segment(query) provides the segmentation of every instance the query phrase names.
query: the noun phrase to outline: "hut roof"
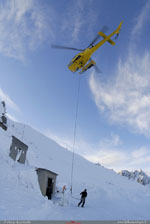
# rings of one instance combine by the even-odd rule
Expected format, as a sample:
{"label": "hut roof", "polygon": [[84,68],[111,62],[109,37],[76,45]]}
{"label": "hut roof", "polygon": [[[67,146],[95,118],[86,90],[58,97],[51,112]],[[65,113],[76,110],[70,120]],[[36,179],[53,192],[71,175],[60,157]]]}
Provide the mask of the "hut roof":
{"label": "hut roof", "polygon": [[50,172],[55,175],[59,175],[58,174],[50,170],[43,168],[36,168],[36,171],[41,170],[47,171]]}

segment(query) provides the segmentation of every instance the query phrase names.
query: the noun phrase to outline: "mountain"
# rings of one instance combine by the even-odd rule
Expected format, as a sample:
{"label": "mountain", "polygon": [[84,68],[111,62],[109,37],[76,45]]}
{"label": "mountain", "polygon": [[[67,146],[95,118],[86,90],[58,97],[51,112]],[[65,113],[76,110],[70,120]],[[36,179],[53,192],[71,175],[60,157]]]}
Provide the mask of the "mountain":
{"label": "mountain", "polygon": [[127,170],[123,170],[118,173],[122,176],[128,177],[127,178],[129,179],[137,181],[137,182],[142,184],[143,185],[150,185],[150,178],[144,171],[140,170],[136,170],[132,172],[131,172]]}
{"label": "mountain", "polygon": [[[27,125],[14,122],[8,119],[7,124],[8,129],[6,131],[0,128],[0,219],[3,220],[130,220],[146,220],[150,219],[149,211],[150,203],[150,189],[119,175],[112,170],[105,168],[100,165],[98,166],[88,161],[75,153],[74,161],[73,182],[73,192],[71,197],[70,190],[72,159],[72,152],[60,146],[55,142]],[[61,192],[56,192],[53,200],[49,200],[41,194],[36,171],[37,168],[42,168],[50,170],[58,174],[56,185],[56,190]],[[27,155],[25,164],[22,164],[9,158],[10,148],[12,140],[12,135],[24,142],[28,147]],[[88,194],[85,205],[85,208],[78,208],[77,205],[80,199],[80,192],[84,190],[86,187]],[[67,188],[65,195],[64,206],[62,206],[62,198],[61,189],[65,184]]]}

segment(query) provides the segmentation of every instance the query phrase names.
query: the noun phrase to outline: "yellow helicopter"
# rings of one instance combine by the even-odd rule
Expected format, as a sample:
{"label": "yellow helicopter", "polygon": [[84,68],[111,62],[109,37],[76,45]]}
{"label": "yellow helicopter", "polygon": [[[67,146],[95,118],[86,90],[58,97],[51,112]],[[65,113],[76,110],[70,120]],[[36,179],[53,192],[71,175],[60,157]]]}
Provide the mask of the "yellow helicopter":
{"label": "yellow helicopter", "polygon": [[[112,36],[116,34],[117,35],[115,39],[117,39],[118,35],[119,35],[120,31],[123,21],[121,21],[121,22],[116,30],[115,30],[109,35],[108,36],[104,34],[104,32],[109,28],[105,27],[103,28],[103,32],[102,31],[98,32],[98,34],[96,37],[89,45],[86,49],[80,49],[68,47],[56,45],[52,45],[53,48],[65,49],[81,51],[81,52],[74,57],[68,65],[68,68],[73,72],[79,71],[80,69],[79,74],[81,74],[86,71],[90,68],[94,66],[96,68],[97,72],[101,72],[100,71],[96,66],[96,62],[91,59],[91,55],[101,46],[102,46],[107,40],[110,44],[115,45],[115,42],[112,40],[111,39]],[[94,45],[95,41],[96,42],[100,36],[103,37],[103,40]]]}

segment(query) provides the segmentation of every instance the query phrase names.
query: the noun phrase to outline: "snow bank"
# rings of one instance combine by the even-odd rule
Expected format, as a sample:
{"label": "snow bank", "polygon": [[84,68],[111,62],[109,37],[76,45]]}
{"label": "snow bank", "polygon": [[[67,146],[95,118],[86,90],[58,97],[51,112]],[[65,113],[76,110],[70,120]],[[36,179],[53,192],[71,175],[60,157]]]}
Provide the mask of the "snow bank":
{"label": "snow bank", "polygon": [[[6,132],[0,129],[0,201],[0,220],[25,220],[106,220],[125,220],[129,219],[140,220],[146,220],[150,219],[149,211],[150,203],[150,190],[147,188],[135,182],[132,182],[125,178],[117,174],[112,170],[107,169],[101,166],[97,166],[78,155],[75,155],[74,171],[73,176],[73,197],[71,197],[70,189],[72,154],[71,152],[61,147],[55,142],[29,127],[25,125],[12,122],[13,121],[8,120],[8,131]],[[39,188],[37,176],[35,171],[35,167],[44,168],[48,169],[54,172],[58,173],[57,184],[56,188],[60,190],[64,184],[67,186],[67,190],[65,194],[65,202],[62,208],[61,203],[62,193],[57,193],[52,201],[47,200],[47,198],[42,196]],[[9,150],[12,138],[11,139],[12,134],[24,142],[29,146],[27,153],[27,159],[25,164],[20,164],[12,160],[9,156]],[[80,192],[86,188],[88,192],[85,208],[79,208],[77,207],[80,197]]]}

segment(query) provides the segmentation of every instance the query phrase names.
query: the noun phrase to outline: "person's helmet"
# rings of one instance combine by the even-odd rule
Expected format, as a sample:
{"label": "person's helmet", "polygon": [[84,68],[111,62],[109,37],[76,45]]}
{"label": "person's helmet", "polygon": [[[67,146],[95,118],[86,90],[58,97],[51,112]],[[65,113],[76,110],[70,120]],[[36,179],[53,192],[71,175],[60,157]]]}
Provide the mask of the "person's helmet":
{"label": "person's helmet", "polygon": [[84,189],[84,191],[87,191],[87,189]]}

